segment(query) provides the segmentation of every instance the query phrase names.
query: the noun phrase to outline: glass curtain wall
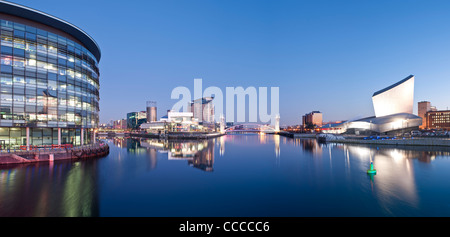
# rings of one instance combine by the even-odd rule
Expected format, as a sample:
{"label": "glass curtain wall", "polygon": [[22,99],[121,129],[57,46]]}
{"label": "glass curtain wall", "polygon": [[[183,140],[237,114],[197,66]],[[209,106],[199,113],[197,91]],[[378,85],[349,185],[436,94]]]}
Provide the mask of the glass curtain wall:
{"label": "glass curtain wall", "polygon": [[[18,149],[22,146],[26,146],[26,128],[14,128],[0,127],[0,149]],[[34,146],[46,146],[54,144],[58,144],[58,128],[30,128],[30,144]],[[71,144],[75,146],[81,145],[81,129],[61,129],[61,144]],[[92,139],[92,132],[84,130],[84,144],[90,144]]]}
{"label": "glass curtain wall", "polygon": [[0,60],[0,145],[19,145],[24,143],[25,127],[30,127],[30,143],[34,145],[57,144],[57,128],[63,128],[65,134],[61,134],[62,143],[80,144],[81,128],[85,128],[86,142],[90,140],[89,129],[98,127],[99,97],[99,73],[97,59],[85,48],[76,42],[56,34],[33,27],[15,22],[0,19]]}

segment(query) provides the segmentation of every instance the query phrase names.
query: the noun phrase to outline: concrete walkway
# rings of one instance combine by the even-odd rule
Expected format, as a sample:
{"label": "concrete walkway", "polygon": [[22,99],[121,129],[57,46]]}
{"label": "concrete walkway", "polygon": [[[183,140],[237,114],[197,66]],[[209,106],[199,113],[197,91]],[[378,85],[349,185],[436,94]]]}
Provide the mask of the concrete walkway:
{"label": "concrete walkway", "polygon": [[83,159],[90,158],[101,157],[106,156],[109,152],[109,145],[102,143],[97,144],[80,146],[71,148],[63,149],[59,148],[55,149],[42,149],[30,151],[18,151],[8,152],[4,151],[0,152],[0,165],[23,164],[27,163],[42,162],[51,162],[61,160]]}

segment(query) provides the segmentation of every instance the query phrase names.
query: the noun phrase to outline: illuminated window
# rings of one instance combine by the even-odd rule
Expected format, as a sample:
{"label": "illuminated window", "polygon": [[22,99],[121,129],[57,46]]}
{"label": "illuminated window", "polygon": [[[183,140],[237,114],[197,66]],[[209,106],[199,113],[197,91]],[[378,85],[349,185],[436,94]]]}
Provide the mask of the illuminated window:
{"label": "illuminated window", "polygon": [[7,56],[3,56],[2,58],[1,56],[1,64],[6,65],[11,65],[12,63],[12,57]]}

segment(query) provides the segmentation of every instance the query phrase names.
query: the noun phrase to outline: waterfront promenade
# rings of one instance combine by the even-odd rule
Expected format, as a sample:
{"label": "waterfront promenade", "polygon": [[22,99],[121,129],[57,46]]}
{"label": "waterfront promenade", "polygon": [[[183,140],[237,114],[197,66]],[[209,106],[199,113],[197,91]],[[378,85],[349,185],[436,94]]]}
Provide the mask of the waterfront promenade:
{"label": "waterfront promenade", "polygon": [[[340,143],[363,144],[388,145],[393,145],[416,146],[443,146],[450,147],[450,138],[446,137],[407,137],[409,138],[399,137],[386,139],[382,137],[378,139],[371,139],[366,136],[346,135],[342,135],[344,139],[329,140],[326,142],[333,143]],[[280,135],[293,138],[302,138],[315,139],[317,134],[298,133],[294,133],[282,132]]]}
{"label": "waterfront promenade", "polygon": [[86,145],[69,148],[43,148],[35,149],[30,151],[20,150],[2,150],[0,153],[0,165],[8,165],[21,164],[41,162],[50,162],[62,160],[69,160],[86,159],[106,156],[109,152],[109,146],[104,143],[98,143],[96,144]]}

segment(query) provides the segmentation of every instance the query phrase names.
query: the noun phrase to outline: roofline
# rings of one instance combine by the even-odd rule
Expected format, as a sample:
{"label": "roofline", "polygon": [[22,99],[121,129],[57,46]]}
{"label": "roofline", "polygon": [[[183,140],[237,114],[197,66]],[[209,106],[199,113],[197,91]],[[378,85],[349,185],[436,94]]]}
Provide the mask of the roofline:
{"label": "roofline", "polygon": [[442,112],[447,113],[445,112],[450,112],[450,110],[438,110],[434,111],[428,111],[424,114],[431,113],[435,113]]}
{"label": "roofline", "polygon": [[56,17],[46,13],[25,6],[10,2],[0,0],[0,13],[3,13],[23,18],[43,24],[62,31],[72,36],[80,41],[96,58],[99,63],[101,56],[101,52],[100,48],[94,39],[89,35],[78,27],[68,22]]}
{"label": "roofline", "polygon": [[372,97],[373,97],[384,92],[389,90],[405,82],[414,77],[414,75],[409,75],[409,76],[402,80],[392,85],[385,88],[374,93]]}

